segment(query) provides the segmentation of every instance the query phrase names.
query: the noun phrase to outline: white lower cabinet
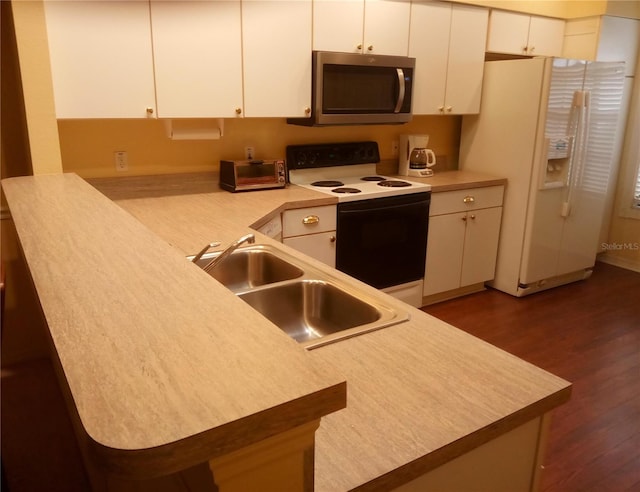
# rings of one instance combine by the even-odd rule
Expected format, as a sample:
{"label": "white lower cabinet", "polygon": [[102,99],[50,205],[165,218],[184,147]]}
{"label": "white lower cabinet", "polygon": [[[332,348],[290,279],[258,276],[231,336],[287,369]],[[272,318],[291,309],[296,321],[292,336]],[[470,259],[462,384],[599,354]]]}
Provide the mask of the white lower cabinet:
{"label": "white lower cabinet", "polygon": [[337,210],[335,205],[289,210],[282,213],[282,231],[283,243],[301,252],[326,264],[335,269],[336,247],[336,216]]}
{"label": "white lower cabinet", "polygon": [[539,489],[543,465],[545,443],[548,438],[550,419],[550,414],[545,414],[493,439],[462,455],[393,490],[395,492],[421,492],[428,491],[449,492],[472,491],[510,492],[531,492]]}
{"label": "white lower cabinet", "polygon": [[452,297],[457,290],[475,286],[481,287],[484,282],[492,279],[494,275],[502,213],[503,185],[448,192],[434,193],[431,200],[423,297],[452,292]]}

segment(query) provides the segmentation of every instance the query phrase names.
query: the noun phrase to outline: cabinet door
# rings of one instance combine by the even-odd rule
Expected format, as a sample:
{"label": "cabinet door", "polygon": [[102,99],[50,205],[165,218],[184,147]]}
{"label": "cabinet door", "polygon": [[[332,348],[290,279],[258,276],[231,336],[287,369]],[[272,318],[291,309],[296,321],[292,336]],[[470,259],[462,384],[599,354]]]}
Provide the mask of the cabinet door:
{"label": "cabinet door", "polygon": [[327,232],[302,236],[291,237],[283,239],[283,244],[287,245],[311,257],[320,261],[335,269],[336,247],[336,230]]}
{"label": "cabinet door", "polygon": [[188,117],[237,117],[236,109],[242,109],[242,69],[240,0],[220,1],[175,1],[151,0],[151,13],[158,116],[171,118]]}
{"label": "cabinet door", "polygon": [[562,56],[565,26],[565,21],[560,19],[532,16],[530,20],[527,54],[535,56]]}
{"label": "cabinet door", "polygon": [[528,43],[528,36],[530,16],[525,14],[496,10],[492,10],[490,16],[488,37],[486,51],[490,52],[520,54],[527,54],[526,50]]}
{"label": "cabinet door", "polygon": [[311,95],[311,0],[242,0],[243,73],[244,77],[244,109],[246,117],[308,117]]}
{"label": "cabinet door", "polygon": [[416,58],[412,109],[414,114],[440,114],[444,106],[445,86],[447,82],[448,49],[451,18],[451,6],[445,3],[435,2],[414,2],[411,6],[411,17],[409,47],[409,56]]}
{"label": "cabinet door", "polygon": [[362,49],[363,35],[364,0],[313,0],[313,50],[361,53]]}
{"label": "cabinet door", "polygon": [[466,212],[434,216],[429,217],[429,227],[426,256],[426,262],[423,295],[426,296],[455,289],[460,286],[463,251],[465,242],[465,222]]}
{"label": "cabinet door", "polygon": [[444,103],[444,110],[446,114],[471,114],[479,112],[481,96],[488,20],[488,11],[485,9],[466,6],[452,6],[452,12],[446,85]]}
{"label": "cabinet door", "polygon": [[149,8],[148,2],[134,1],[120,1],[62,2],[44,2],[47,26],[56,113],[58,118],[143,118],[152,114],[155,109],[155,98]]}
{"label": "cabinet door", "polygon": [[494,278],[498,244],[502,211],[502,207],[491,208],[473,211],[466,214],[466,228],[460,285],[462,287],[490,280]]}
{"label": "cabinet door", "polygon": [[363,52],[391,55],[407,56],[408,52],[409,29],[411,5],[410,0],[365,0],[364,25]]}
{"label": "cabinet door", "polygon": [[416,57],[416,74],[413,97],[413,114],[466,114],[479,112],[484,64],[484,50],[487,32],[488,14],[487,9],[434,2],[414,2],[411,7],[411,20],[409,44],[409,56]]}

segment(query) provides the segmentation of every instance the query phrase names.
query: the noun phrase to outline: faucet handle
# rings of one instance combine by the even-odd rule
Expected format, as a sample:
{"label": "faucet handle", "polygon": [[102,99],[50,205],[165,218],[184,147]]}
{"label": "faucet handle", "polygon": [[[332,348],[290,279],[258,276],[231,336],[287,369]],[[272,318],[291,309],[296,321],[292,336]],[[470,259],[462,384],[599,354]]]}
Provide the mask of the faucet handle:
{"label": "faucet handle", "polygon": [[191,261],[194,263],[201,259],[201,258],[209,249],[220,246],[221,242],[215,241],[208,244],[201,250],[195,255]]}

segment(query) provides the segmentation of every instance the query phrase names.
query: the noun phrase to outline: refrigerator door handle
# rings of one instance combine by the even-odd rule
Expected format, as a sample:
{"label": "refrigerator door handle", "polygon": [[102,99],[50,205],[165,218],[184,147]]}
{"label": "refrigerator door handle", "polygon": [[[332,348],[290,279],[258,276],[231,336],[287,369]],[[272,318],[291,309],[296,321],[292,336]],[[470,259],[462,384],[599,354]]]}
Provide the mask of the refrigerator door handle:
{"label": "refrigerator door handle", "polygon": [[574,136],[573,144],[567,177],[567,188],[560,213],[562,217],[568,217],[571,213],[572,200],[575,189],[581,181],[585,163],[587,142],[588,142],[590,91],[575,91],[573,95],[572,112],[570,119],[570,129]]}

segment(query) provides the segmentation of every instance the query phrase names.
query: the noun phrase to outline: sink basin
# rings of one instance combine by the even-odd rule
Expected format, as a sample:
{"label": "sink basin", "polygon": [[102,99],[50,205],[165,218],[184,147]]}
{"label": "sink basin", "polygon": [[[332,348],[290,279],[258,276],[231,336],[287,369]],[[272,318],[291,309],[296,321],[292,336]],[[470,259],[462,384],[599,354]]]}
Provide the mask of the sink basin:
{"label": "sink basin", "polygon": [[242,294],[240,297],[290,336],[299,342],[306,342],[349,329],[378,321],[382,314],[375,308],[329,283],[316,280],[304,280]]}
{"label": "sink basin", "polygon": [[[266,247],[262,245],[242,248],[235,251],[227,258],[208,271],[214,278],[234,292],[246,291],[260,286],[297,278],[303,275],[303,270],[277,256]],[[208,253],[195,263],[202,268],[220,253]]]}
{"label": "sink basin", "polygon": [[[360,288],[357,283],[348,282],[324,268],[319,268],[281,249],[266,244],[257,244],[239,248],[207,272],[279,328],[307,349],[314,348],[343,339],[400,323],[409,319],[409,313],[388,305],[383,294]],[[206,253],[195,263],[202,268],[221,252]],[[194,255],[186,258],[192,260]]]}

